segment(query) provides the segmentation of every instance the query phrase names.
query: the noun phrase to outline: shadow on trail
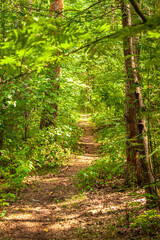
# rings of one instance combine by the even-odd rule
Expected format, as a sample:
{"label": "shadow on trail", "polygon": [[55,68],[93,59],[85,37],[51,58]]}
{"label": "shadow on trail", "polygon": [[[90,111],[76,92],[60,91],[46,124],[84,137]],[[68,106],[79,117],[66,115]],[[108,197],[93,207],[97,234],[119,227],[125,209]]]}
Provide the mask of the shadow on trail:
{"label": "shadow on trail", "polygon": [[81,193],[76,186],[74,181],[71,181],[72,176],[74,175],[83,168],[88,167],[92,161],[96,160],[98,157],[97,153],[99,148],[99,144],[95,143],[93,127],[90,127],[89,123],[86,120],[80,123],[84,130],[80,143],[83,149],[84,154],[75,156],[69,161],[67,165],[62,168],[60,173],[56,175],[49,173],[47,175],[43,176],[28,177],[28,188],[22,192],[23,197],[9,206],[7,215],[0,222],[0,240],[80,240],[84,240],[121,239],[128,239],[121,235],[115,238],[114,235],[114,227],[119,221],[118,219],[125,221],[126,211],[126,204],[135,200],[130,195],[129,191],[123,192],[114,192],[112,188],[109,185],[102,189],[98,189],[93,192]]}
{"label": "shadow on trail", "polygon": [[83,127],[84,134],[81,139],[80,146],[81,144],[84,154],[84,155],[74,156],[66,166],[62,168],[60,173],[56,175],[49,173],[44,176],[36,176],[29,181],[28,188],[22,192],[23,198],[14,203],[8,208],[8,212],[3,221],[0,221],[0,239],[7,240],[16,239],[14,240],[28,239],[37,240],[68,239],[74,239],[73,237],[75,228],[79,227],[82,221],[85,222],[87,218],[81,220],[82,214],[86,215],[87,212],[86,207],[87,207],[86,202],[87,196],[79,196],[79,191],[75,184],[71,179],[73,175],[74,175],[83,168],[89,166],[91,162],[97,159],[96,155],[99,146],[94,142],[93,129],[88,122],[87,123],[87,118],[79,124]]}

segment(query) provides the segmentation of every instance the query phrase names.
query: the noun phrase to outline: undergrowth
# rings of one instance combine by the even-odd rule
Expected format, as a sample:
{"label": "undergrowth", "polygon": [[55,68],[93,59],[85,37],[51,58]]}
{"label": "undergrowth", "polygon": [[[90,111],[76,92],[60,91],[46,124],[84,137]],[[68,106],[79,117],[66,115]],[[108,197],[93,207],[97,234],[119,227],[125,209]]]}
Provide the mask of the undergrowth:
{"label": "undergrowth", "polygon": [[[117,179],[117,178],[121,179],[123,177],[124,173],[124,163],[121,161],[113,161],[108,157],[104,157],[106,158],[98,159],[97,161],[93,162],[91,166],[78,172],[77,176],[78,180],[78,187],[84,189],[88,190],[92,190],[95,187],[102,187],[106,186],[106,184],[110,183],[112,187],[115,187],[115,182],[113,181]],[[119,182],[121,186],[121,181],[119,181]],[[112,179],[112,183],[111,181]]]}
{"label": "undergrowth", "polygon": [[[137,184],[135,179],[133,178],[134,172],[126,186],[126,170],[125,151],[126,153],[125,144],[125,127],[120,118],[117,118],[113,120],[103,117],[97,118],[95,116],[94,121],[96,127],[97,139],[102,145],[100,151],[102,157],[93,162],[90,167],[88,167],[78,172],[77,176],[78,183],[78,187],[84,190],[93,190],[96,188],[102,188],[106,186],[111,186],[112,188],[116,188],[116,190],[132,188],[134,196],[140,195],[140,193],[135,191],[137,188]],[[160,229],[160,218],[159,211],[153,209],[148,211],[144,211],[143,215],[141,209],[144,208],[142,202],[138,202],[139,206],[135,206],[135,212],[133,211],[134,207],[128,207],[129,205],[124,209],[124,215],[120,214],[119,218],[117,218],[117,225],[111,225],[111,227],[115,227],[114,233],[117,238],[126,232],[128,235],[128,239],[132,239],[136,240],[141,239],[159,239]],[[144,192],[141,196],[145,197]],[[143,238],[139,238],[140,235]]]}
{"label": "undergrowth", "polygon": [[[19,188],[25,187],[23,180],[27,175],[34,171],[42,172],[47,171],[54,171],[58,168],[63,165],[63,161],[67,158],[74,149],[76,149],[76,145],[81,133],[81,130],[75,123],[70,125],[66,124],[61,125],[59,124],[56,128],[50,127],[47,129],[40,130],[38,134],[34,135],[32,138],[28,138],[27,141],[22,141],[15,145],[12,142],[11,146],[6,144],[5,150],[1,150],[0,161],[0,206],[2,209],[6,206],[8,206],[10,201],[15,201],[17,198],[17,192],[21,189]],[[3,216],[5,211],[3,211],[1,216]]]}
{"label": "undergrowth", "polygon": [[125,137],[124,124],[121,123],[120,119],[114,119],[111,124],[111,119],[107,119],[105,115],[99,116],[100,115],[95,115],[91,118],[95,125],[97,141],[99,141],[101,144],[100,152],[102,157],[91,164],[91,166],[84,169],[80,171],[77,175],[78,182],[78,186],[83,189],[91,190],[95,187],[103,187],[107,184],[109,184],[113,187],[118,187],[118,188],[122,187],[122,181],[125,177],[126,172],[125,171],[126,167],[125,156],[125,149],[124,145]]}
{"label": "undergrowth", "polygon": [[144,234],[151,236],[153,235],[154,236],[159,231],[160,233],[160,215],[157,210],[152,210],[146,211],[146,213],[140,215],[135,219],[131,225],[132,228],[135,228],[140,227]]}

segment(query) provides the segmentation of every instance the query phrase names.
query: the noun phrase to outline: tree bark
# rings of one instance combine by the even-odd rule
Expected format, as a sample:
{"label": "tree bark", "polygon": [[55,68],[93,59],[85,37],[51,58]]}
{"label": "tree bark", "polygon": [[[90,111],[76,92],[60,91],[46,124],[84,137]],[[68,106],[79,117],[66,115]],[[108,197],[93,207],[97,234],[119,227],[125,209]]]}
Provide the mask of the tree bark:
{"label": "tree bark", "polygon": [[[134,56],[135,51],[134,50],[135,46],[133,46],[133,37],[129,37],[124,39],[123,46],[124,50],[125,64],[126,77],[125,90],[126,97],[125,108],[126,128],[127,148],[127,162],[130,167],[131,164],[135,168],[137,175],[137,179],[139,184],[144,186],[147,195],[147,199],[148,203],[153,202],[157,204],[160,201],[157,201],[158,197],[157,187],[153,184],[155,181],[153,174],[153,169],[149,157],[148,142],[147,131],[145,115],[144,116],[145,107],[143,103],[139,82],[139,75],[138,70]],[[122,13],[122,20],[123,28],[131,26],[131,22],[130,5],[125,5],[123,0],[121,5]]]}
{"label": "tree bark", "polygon": [[[0,120],[0,150],[2,149],[3,143],[4,134],[3,119],[3,112],[2,105],[1,103],[0,115],[1,119]],[[5,39],[6,32],[5,27],[5,9],[2,8],[1,11],[2,11],[1,14],[1,21],[2,31],[2,35],[0,37],[4,43]],[[3,75],[1,75],[0,80],[0,85],[2,85],[3,79]],[[0,154],[1,156],[1,152]],[[2,57],[3,59],[3,56]],[[1,93],[2,95],[2,92]]]}
{"label": "tree bark", "polygon": [[[55,121],[57,117],[58,111],[58,103],[53,103],[51,107],[52,107],[53,111],[54,110],[51,117],[46,116],[52,114],[48,114],[46,110],[44,109],[42,113],[42,116],[40,122],[40,129],[44,128],[42,127],[47,127],[55,124]],[[63,0],[53,0],[51,1],[50,2],[50,16],[54,16],[52,17],[57,18],[62,10],[63,8]],[[58,79],[60,75],[60,67],[58,64],[56,67],[52,65],[50,65],[50,68],[53,69],[53,73],[52,74],[54,79],[56,79],[56,83],[51,82],[53,92],[54,91],[56,91],[56,94],[58,98],[59,92],[59,79]]]}
{"label": "tree bark", "polygon": [[[137,153],[136,149],[137,137],[136,114],[135,101],[136,101],[135,92],[135,85],[134,87],[135,81],[135,76],[133,71],[132,40],[134,40],[130,37],[124,39],[123,44],[124,53],[125,61],[125,73],[126,77],[125,86],[125,94],[126,98],[125,105],[125,115],[126,123],[127,143],[127,162],[135,167],[136,167],[137,163]],[[126,5],[122,4],[122,19],[123,27],[130,26],[131,24],[131,18],[129,9],[129,5]]]}

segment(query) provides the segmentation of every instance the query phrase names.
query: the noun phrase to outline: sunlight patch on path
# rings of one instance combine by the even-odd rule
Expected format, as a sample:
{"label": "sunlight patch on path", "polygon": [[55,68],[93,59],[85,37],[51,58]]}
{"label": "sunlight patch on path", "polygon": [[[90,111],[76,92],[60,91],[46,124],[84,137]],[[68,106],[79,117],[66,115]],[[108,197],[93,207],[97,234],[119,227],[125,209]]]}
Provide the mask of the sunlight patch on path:
{"label": "sunlight patch on path", "polygon": [[4,219],[7,223],[5,226],[3,222],[0,223],[3,228],[3,236],[9,236],[13,239],[33,240],[47,240],[51,238],[62,239],[73,239],[70,233],[69,237],[67,231],[81,226],[85,226],[85,223],[91,215],[91,209],[100,209],[96,211],[101,211],[103,207],[93,207],[91,200],[85,195],[78,195],[78,190],[75,185],[71,180],[71,177],[76,174],[82,169],[89,166],[94,161],[98,159],[97,151],[98,151],[99,144],[95,143],[93,133],[93,129],[88,121],[88,115],[83,115],[84,120],[79,124],[84,128],[84,133],[81,138],[80,143],[82,146],[84,154],[82,155],[77,155],[73,156],[72,160],[62,168],[60,173],[56,175],[48,174],[45,176],[28,177],[28,189],[23,194],[23,198],[10,206],[10,211]]}

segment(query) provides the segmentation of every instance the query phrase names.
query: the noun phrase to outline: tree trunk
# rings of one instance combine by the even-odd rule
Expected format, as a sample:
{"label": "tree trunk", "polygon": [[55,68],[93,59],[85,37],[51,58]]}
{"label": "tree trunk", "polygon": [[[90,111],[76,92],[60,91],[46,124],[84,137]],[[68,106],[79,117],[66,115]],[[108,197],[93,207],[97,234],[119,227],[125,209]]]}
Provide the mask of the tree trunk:
{"label": "tree trunk", "polygon": [[[1,99],[0,106],[0,150],[2,150],[4,137],[4,114],[3,103]],[[3,8],[2,6],[1,13],[1,24],[2,32],[0,37],[3,42],[5,41],[6,35],[6,29],[5,14],[5,5],[2,4]],[[0,80],[1,89],[3,89],[3,83],[4,77],[1,73]],[[5,56],[1,56],[2,60],[4,57]],[[1,91],[1,94],[3,94],[3,91]],[[2,99],[4,98],[1,95]],[[1,151],[0,154],[1,156]]]}
{"label": "tree trunk", "polygon": [[[129,37],[124,40],[123,44],[124,46],[125,68],[126,72],[126,77],[125,90],[126,96],[125,109],[127,146],[127,161],[128,165],[134,166],[137,174],[137,179],[139,184],[144,186],[147,196],[148,203],[153,202],[157,204],[159,202],[157,201],[158,195],[157,189],[154,185],[155,180],[153,176],[153,170],[152,165],[149,159],[148,142],[146,123],[146,120],[144,115],[145,107],[143,101],[139,84],[139,76],[138,69],[136,65],[136,61],[133,54],[135,53],[133,43],[133,37]],[[121,10],[122,8],[122,23],[124,28],[130,26],[131,26],[131,21],[130,6],[124,4],[124,1],[122,1]]]}
{"label": "tree trunk", "polygon": [[[52,117],[50,113],[49,113],[44,109],[42,113],[42,116],[40,122],[40,129],[44,128],[42,127],[47,127],[55,124],[55,121],[57,117],[58,111],[58,103],[53,103],[51,107],[53,111],[52,115]],[[63,0],[53,0],[55,1],[50,1],[50,16],[57,17],[58,17],[63,8]],[[49,68],[54,69],[52,74],[54,79],[52,80],[56,79],[56,83],[51,82],[52,87],[53,89],[51,90],[56,91],[57,98],[59,94],[59,81],[58,79],[60,75],[60,67],[58,64],[56,67],[52,65],[49,66],[51,67]]]}
{"label": "tree trunk", "polygon": [[[136,99],[135,92],[135,75],[133,69],[133,65],[132,46],[132,42],[133,38],[129,37],[125,39],[124,38],[123,45],[125,61],[126,82],[125,83],[125,94],[126,98],[125,105],[125,115],[126,123],[127,143],[127,163],[133,165],[135,168],[137,164],[137,153],[136,149],[137,137],[136,113],[135,103]],[[131,24],[131,18],[129,9],[129,5],[126,5],[122,4],[122,19],[123,27],[130,26]]]}

